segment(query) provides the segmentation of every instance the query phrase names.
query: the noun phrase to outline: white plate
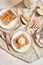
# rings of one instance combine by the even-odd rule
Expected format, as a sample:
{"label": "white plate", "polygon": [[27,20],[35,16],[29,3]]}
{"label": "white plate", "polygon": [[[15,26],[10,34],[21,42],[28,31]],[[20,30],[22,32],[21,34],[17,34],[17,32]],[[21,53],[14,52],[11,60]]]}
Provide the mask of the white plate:
{"label": "white plate", "polygon": [[[40,36],[40,34],[37,39],[37,35],[36,35],[36,39],[35,39],[38,45],[43,48],[43,46],[38,40]],[[43,24],[36,32],[36,34],[39,33],[43,27]]]}
{"label": "white plate", "polygon": [[[6,26],[0,18],[0,26],[6,29],[10,29],[15,26],[18,20],[17,17],[12,21],[12,22],[7,25]],[[5,12],[10,9],[4,9],[0,11],[0,16]],[[11,9],[10,10],[17,16],[15,12]]]}
{"label": "white plate", "polygon": [[[26,33],[27,32],[21,31],[17,31],[19,32],[16,32],[12,38],[11,43],[11,44],[14,49],[15,50],[19,52],[24,52],[28,50],[30,48],[31,44],[31,36]],[[23,47],[24,48],[19,49],[18,50],[14,44],[13,39],[22,34],[23,34],[23,33],[27,36],[30,41],[30,43]]]}

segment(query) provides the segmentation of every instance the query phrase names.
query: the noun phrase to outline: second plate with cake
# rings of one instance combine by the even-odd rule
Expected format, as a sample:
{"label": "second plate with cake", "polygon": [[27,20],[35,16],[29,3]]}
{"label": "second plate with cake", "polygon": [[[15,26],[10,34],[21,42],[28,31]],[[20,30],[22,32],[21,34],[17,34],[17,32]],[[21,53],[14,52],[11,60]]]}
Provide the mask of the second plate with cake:
{"label": "second plate with cake", "polygon": [[31,36],[26,33],[27,32],[21,31],[17,31],[19,32],[16,32],[12,38],[11,43],[12,47],[17,51],[20,52],[24,52],[28,50],[30,48],[31,44]]}

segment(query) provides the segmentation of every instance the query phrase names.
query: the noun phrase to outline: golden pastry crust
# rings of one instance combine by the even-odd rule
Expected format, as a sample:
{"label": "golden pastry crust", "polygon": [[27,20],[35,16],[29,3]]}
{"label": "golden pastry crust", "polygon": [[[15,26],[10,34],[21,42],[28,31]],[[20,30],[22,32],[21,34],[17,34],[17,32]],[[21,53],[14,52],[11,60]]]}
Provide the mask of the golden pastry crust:
{"label": "golden pastry crust", "polygon": [[11,22],[16,18],[16,15],[10,10],[6,11],[6,12],[2,14],[1,19],[3,22],[3,23],[7,25]]}

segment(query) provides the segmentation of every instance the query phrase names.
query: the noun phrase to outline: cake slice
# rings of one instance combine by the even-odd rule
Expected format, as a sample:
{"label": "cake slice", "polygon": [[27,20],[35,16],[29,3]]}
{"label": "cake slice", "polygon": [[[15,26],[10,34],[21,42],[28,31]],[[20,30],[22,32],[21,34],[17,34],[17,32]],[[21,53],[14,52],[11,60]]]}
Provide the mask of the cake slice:
{"label": "cake slice", "polygon": [[11,10],[7,10],[6,12],[1,15],[1,19],[5,25],[7,25],[13,21],[16,17],[16,16]]}

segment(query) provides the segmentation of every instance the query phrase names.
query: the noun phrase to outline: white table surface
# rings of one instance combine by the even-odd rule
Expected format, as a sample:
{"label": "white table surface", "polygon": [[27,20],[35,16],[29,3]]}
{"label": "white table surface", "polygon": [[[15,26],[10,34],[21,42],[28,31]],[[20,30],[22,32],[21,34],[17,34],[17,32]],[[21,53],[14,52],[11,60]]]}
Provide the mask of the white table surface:
{"label": "white table surface", "polygon": [[0,49],[0,65],[43,65],[43,58],[39,60],[34,62],[34,63],[29,64],[24,62],[24,61],[18,59],[12,56],[6,52],[4,50]]}

